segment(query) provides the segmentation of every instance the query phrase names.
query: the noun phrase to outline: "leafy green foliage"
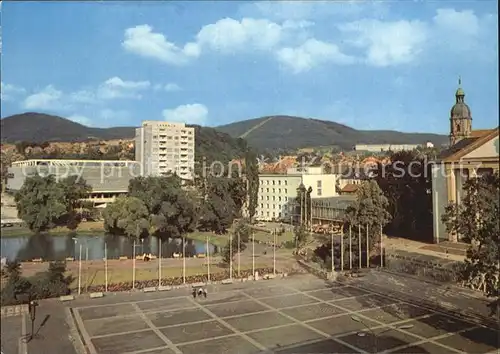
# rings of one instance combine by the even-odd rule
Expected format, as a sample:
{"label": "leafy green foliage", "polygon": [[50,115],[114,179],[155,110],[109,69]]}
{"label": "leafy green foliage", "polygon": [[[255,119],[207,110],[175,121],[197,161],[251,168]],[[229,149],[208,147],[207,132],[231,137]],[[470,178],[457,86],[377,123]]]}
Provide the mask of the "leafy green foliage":
{"label": "leafy green foliage", "polygon": [[36,176],[27,178],[20,190],[15,196],[15,201],[19,216],[27,225],[29,229],[35,232],[40,232],[50,230],[56,226],[63,225],[71,229],[75,229],[80,222],[75,209],[81,205],[80,198],[84,197],[90,188],[85,181],[74,176],[58,181],[52,174],[46,177]]}
{"label": "leafy green foliage", "polygon": [[198,230],[213,231],[219,234],[225,234],[235,219],[241,216],[241,210],[246,195],[244,183],[241,178],[223,178],[209,177],[199,182],[200,193],[203,195],[200,199],[199,210]]}
{"label": "leafy green foliage", "polygon": [[70,293],[70,285],[74,279],[70,276],[65,275],[67,265],[63,262],[51,262],[47,271],[38,273],[32,278],[26,278],[21,275],[20,264],[17,260],[12,262],[8,262],[6,271],[7,281],[1,292],[1,299],[2,305],[11,305],[21,303],[25,301],[29,298],[34,299],[42,299],[66,295]]}
{"label": "leafy green foliage", "polygon": [[356,203],[346,209],[345,219],[346,224],[351,225],[353,231],[360,228],[365,236],[368,231],[370,250],[380,236],[380,230],[390,221],[391,216],[387,210],[389,204],[387,199],[375,180],[370,180],[361,184],[357,191],[357,196]]}
{"label": "leafy green foliage", "polygon": [[500,178],[498,172],[493,175],[485,175],[479,178],[470,178],[464,185],[464,196],[460,204],[450,204],[442,218],[447,227],[448,232],[460,235],[464,241],[472,243],[467,252],[467,257],[464,264],[463,272],[461,276],[463,281],[474,289],[481,290],[489,296],[496,298],[497,305],[500,294],[499,269],[500,249],[500,226],[499,222],[500,208]]}
{"label": "leafy green foliage", "polygon": [[168,176],[166,177],[138,177],[130,181],[129,186],[129,197],[134,197],[141,201],[144,205],[149,216],[149,224],[152,232],[159,236],[178,237],[193,230],[197,221],[196,203],[191,194],[181,188],[181,182],[179,178],[175,176]]}
{"label": "leafy green foliage", "polygon": [[109,204],[105,209],[103,213],[105,231],[111,234],[120,234],[138,238],[143,234],[149,230],[149,214],[146,206],[143,201],[135,197],[118,197],[114,202]]}
{"label": "leafy green foliage", "polygon": [[387,226],[387,231],[400,235],[406,235],[417,239],[421,241],[428,241],[432,239],[432,232],[433,228],[432,219],[432,196],[431,165],[426,163],[426,155],[421,152],[416,150],[412,151],[403,151],[392,154],[390,164],[383,166],[379,164],[376,171],[376,178],[375,179],[389,202],[388,206],[388,210],[392,217],[390,222]]}

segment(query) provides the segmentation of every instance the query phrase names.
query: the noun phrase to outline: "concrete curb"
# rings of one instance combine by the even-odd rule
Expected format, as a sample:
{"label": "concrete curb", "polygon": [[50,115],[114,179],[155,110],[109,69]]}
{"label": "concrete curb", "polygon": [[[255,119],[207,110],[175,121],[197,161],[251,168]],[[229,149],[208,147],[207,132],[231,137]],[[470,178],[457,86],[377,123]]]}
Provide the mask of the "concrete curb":
{"label": "concrete curb", "polygon": [[100,292],[94,292],[96,293],[90,293],[89,296],[91,299],[97,298],[101,298],[104,297],[104,293]]}

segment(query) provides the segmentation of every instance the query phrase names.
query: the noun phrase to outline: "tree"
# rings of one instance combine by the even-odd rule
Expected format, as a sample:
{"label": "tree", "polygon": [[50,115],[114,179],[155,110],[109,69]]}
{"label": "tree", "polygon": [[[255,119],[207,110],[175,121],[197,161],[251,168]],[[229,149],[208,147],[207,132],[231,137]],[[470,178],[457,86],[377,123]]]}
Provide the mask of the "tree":
{"label": "tree", "polygon": [[132,179],[129,183],[129,196],[137,198],[143,202],[146,207],[152,232],[159,236],[178,237],[188,232],[193,231],[197,221],[196,205],[191,194],[181,188],[181,179],[173,175],[172,176],[160,177],[153,176],[147,177],[139,177]]}
{"label": "tree", "polygon": [[240,178],[225,178],[207,177],[198,185],[200,198],[198,228],[200,230],[209,230],[220,234],[225,232],[232,224],[235,219],[241,216],[241,210],[245,196],[245,189]]}
{"label": "tree", "polygon": [[91,186],[86,183],[86,181],[78,176],[71,176],[59,182],[65,197],[64,202],[66,206],[66,214],[59,222],[60,224],[64,224],[71,230],[75,230],[78,226],[81,220],[81,213],[77,213],[77,209],[82,209],[87,204],[83,200],[92,190]]}
{"label": "tree", "polygon": [[348,207],[345,214],[345,222],[355,228],[359,228],[364,231],[364,235],[368,230],[369,240],[369,247],[371,249],[380,236],[380,229],[384,227],[390,220],[391,217],[387,210],[388,206],[388,201],[382,191],[374,180],[370,180],[361,184],[357,191],[357,196],[355,204]]}
{"label": "tree", "polygon": [[247,184],[248,211],[250,222],[252,222],[254,216],[257,208],[258,200],[259,178],[259,169],[257,161],[257,156],[253,151],[249,150],[246,154],[245,159],[245,165]]}
{"label": "tree", "polygon": [[65,201],[66,201],[65,191],[52,175],[45,177],[37,175],[33,177],[28,177],[19,191],[15,194],[15,201],[19,217],[23,220],[31,231],[38,232],[46,231],[51,229],[57,225],[59,220],[67,213],[68,208]]}
{"label": "tree", "polygon": [[143,202],[139,198],[133,197],[118,197],[114,202],[107,205],[103,213],[105,231],[111,234],[126,235],[130,237],[137,237],[137,238],[147,232],[149,228],[149,216],[147,208]]}
{"label": "tree", "polygon": [[312,203],[311,199],[312,187],[306,188],[302,183],[297,189],[297,196],[295,200],[296,204],[296,209],[300,219],[300,225],[308,225],[311,215],[311,209]]}
{"label": "tree", "polygon": [[[390,156],[392,163],[385,165],[379,164],[375,172],[375,179],[389,201],[388,210],[392,217],[390,222],[387,227],[389,232],[411,236],[422,241],[432,239],[432,185],[430,169],[431,165],[427,163],[427,159],[425,155],[415,149],[414,151],[403,151],[394,153]],[[410,209],[408,205],[412,206]]]}
{"label": "tree", "polygon": [[464,196],[460,204],[449,204],[441,220],[446,224],[448,233],[455,233],[461,236],[465,242],[471,243],[467,251],[467,256],[463,265],[463,270],[460,276],[462,281],[474,289],[483,291],[487,296],[494,298],[492,309],[494,313],[498,308],[500,292],[499,272],[500,246],[500,226],[499,222],[500,208],[500,181],[499,172],[492,175],[485,175],[479,178],[469,178],[464,185]]}

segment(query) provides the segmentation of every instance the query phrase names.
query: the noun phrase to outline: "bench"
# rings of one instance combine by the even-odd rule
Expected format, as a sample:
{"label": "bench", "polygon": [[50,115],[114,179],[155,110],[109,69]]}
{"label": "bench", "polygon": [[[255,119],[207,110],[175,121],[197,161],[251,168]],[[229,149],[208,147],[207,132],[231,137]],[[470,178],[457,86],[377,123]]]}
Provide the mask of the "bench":
{"label": "bench", "polygon": [[89,293],[91,294],[89,295],[91,299],[96,298],[100,298],[104,297],[104,294],[101,292],[97,292],[93,293]]}

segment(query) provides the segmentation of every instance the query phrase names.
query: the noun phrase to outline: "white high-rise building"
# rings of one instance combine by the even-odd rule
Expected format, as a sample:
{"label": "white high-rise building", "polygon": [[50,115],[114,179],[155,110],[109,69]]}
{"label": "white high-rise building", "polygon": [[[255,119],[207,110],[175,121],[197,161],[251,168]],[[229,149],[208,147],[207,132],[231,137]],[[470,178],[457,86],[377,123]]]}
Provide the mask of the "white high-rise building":
{"label": "white high-rise building", "polygon": [[194,177],[195,139],[195,129],[187,126],[183,123],[173,123],[161,121],[143,121],[141,127],[136,129],[135,148],[135,155],[136,161],[140,162],[143,169],[144,175],[165,175],[169,173],[176,173],[180,178],[191,181]]}

